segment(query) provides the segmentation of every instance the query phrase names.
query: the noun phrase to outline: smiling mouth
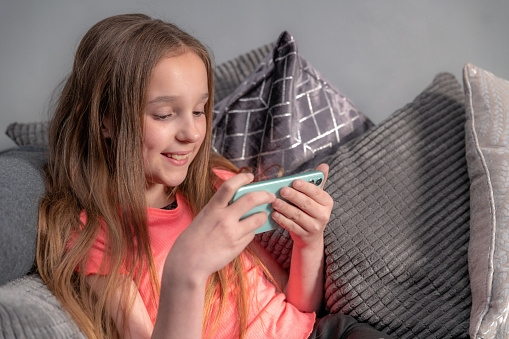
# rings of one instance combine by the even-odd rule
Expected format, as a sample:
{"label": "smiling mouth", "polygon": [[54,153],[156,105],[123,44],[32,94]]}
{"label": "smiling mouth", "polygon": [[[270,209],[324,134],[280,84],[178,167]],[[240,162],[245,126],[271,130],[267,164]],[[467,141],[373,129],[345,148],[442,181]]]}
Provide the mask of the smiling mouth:
{"label": "smiling mouth", "polygon": [[182,155],[176,154],[171,154],[165,153],[167,154],[162,154],[165,156],[169,158],[171,158],[177,160],[183,160],[189,158],[189,154]]}

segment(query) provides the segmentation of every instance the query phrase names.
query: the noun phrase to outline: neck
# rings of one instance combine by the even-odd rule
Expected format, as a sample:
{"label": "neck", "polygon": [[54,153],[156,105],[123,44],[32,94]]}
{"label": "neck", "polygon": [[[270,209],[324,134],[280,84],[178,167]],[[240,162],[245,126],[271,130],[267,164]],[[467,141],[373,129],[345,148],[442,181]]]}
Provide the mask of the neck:
{"label": "neck", "polygon": [[145,194],[148,207],[157,208],[162,208],[167,206],[172,203],[175,199],[175,195],[168,195],[167,188],[163,185],[152,185],[151,187],[147,187]]}

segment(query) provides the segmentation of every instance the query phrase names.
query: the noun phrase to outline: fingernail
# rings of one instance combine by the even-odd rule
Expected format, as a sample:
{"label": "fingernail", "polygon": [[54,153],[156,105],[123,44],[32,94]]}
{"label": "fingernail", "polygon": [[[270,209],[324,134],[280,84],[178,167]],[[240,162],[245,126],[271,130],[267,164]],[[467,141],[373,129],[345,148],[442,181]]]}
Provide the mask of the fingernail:
{"label": "fingernail", "polygon": [[294,187],[298,188],[302,186],[303,184],[302,180],[298,179],[300,180],[295,180],[294,183]]}

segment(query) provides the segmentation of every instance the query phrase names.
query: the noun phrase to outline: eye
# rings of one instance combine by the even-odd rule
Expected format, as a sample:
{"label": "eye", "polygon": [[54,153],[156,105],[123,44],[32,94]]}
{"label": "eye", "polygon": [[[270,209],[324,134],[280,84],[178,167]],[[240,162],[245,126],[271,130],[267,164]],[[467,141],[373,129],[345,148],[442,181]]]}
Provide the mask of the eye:
{"label": "eye", "polygon": [[155,120],[163,121],[167,119],[173,115],[174,114],[154,114],[153,116]]}
{"label": "eye", "polygon": [[198,117],[205,114],[205,112],[203,111],[194,111],[193,114],[194,115],[197,117]]}

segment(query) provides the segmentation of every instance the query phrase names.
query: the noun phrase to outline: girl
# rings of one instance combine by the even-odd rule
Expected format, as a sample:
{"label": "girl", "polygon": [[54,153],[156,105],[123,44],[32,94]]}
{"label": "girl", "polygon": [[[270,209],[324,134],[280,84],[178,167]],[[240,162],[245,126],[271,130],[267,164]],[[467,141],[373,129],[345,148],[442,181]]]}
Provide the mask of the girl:
{"label": "girl", "polygon": [[[212,69],[209,55],[202,44],[173,25],[141,15],[121,15],[102,20],[89,30],[78,47],[72,71],[64,86],[50,129],[50,157],[47,169],[47,190],[40,206],[37,264],[41,276],[83,332],[90,338],[142,338],[147,337],[190,338],[211,337],[304,338],[322,333],[320,329],[311,334],[322,299],[323,285],[323,232],[334,204],[327,193],[311,184],[299,180],[281,193],[293,206],[266,192],[250,193],[229,206],[234,191],[253,180],[252,174],[239,173],[228,161],[210,152],[213,93]],[[252,207],[271,202],[275,211],[272,217],[290,232],[294,244],[289,276],[254,241],[254,230],[264,223],[267,217],[263,212],[238,221]],[[335,329],[355,330],[356,325],[336,316]],[[323,164],[317,168],[327,175],[328,167]],[[360,328],[366,333],[374,330]]]}

